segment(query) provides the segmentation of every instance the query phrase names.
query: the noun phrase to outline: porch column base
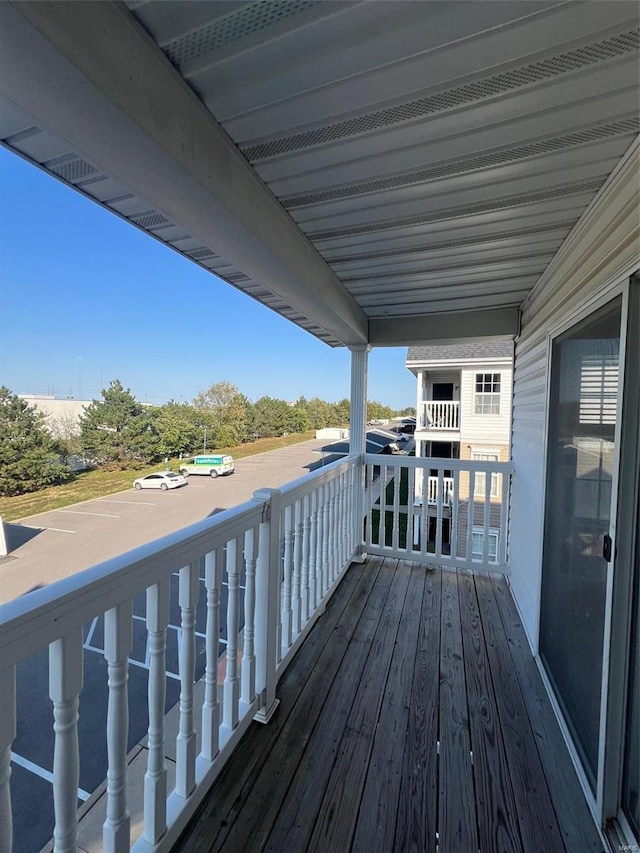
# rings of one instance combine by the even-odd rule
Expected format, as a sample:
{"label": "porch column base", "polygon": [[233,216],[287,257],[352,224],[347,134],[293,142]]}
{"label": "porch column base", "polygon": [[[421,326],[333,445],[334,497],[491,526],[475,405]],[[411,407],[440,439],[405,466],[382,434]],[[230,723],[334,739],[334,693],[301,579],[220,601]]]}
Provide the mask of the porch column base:
{"label": "porch column base", "polygon": [[269,708],[263,708],[258,711],[255,715],[253,719],[257,722],[264,724],[269,723],[273,716],[276,710],[280,703],[279,699],[275,699]]}

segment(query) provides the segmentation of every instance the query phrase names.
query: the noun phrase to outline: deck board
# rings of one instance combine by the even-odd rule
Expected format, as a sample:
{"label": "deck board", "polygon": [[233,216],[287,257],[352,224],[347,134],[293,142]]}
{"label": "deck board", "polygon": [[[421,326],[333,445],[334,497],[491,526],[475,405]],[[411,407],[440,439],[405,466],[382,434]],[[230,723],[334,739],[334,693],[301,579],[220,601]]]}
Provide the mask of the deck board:
{"label": "deck board", "polygon": [[363,793],[358,812],[352,851],[375,851],[381,853],[394,851],[396,826],[404,757],[404,747],[407,736],[409,711],[412,701],[411,692],[416,649],[419,638],[419,626],[426,572],[413,563],[410,576],[398,633],[392,658],[377,726]]}
{"label": "deck board", "polygon": [[[477,829],[474,804],[474,793],[467,700],[463,659],[462,634],[456,572],[444,572],[442,579],[442,612],[440,658],[441,682],[440,690],[439,761],[439,842],[443,850],[478,851]],[[456,796],[450,796],[449,791],[456,791]]]}
{"label": "deck board", "polygon": [[410,563],[400,563],[398,567],[361,676],[337,755],[325,792],[312,837],[307,849],[319,853],[329,850],[338,850],[352,838],[370,759],[392,656],[399,628],[411,571]]}
{"label": "deck board", "polygon": [[286,799],[283,803],[264,849],[278,853],[284,850],[307,850],[347,725],[365,664],[385,608],[397,567],[397,561],[393,561],[379,574],[368,600],[366,612],[361,617],[349,644],[333,688],[325,703],[314,733],[291,780]]}
{"label": "deck board", "polygon": [[415,564],[373,557],[364,566],[354,564],[277,687],[280,707],[268,726],[252,725],[175,849],[192,853],[236,853],[325,851],[427,853],[449,853],[552,850],[557,853],[602,849],[504,578],[447,570],[426,571]]}
{"label": "deck board", "polygon": [[523,850],[509,773],[487,653],[473,575],[466,572],[458,575],[458,583],[464,652],[464,662],[469,712],[476,808],[479,839],[480,850],[507,850],[516,853]]}
{"label": "deck board", "polygon": [[502,624],[489,576],[477,576],[478,601],[483,615],[487,652],[496,689],[497,706],[504,740],[518,816],[518,820],[525,850],[532,853],[546,853],[550,850],[562,850],[564,846],[528,716],[519,687],[508,645],[505,640]]}
{"label": "deck board", "polygon": [[519,683],[535,735],[541,761],[553,795],[553,801],[559,826],[562,833],[567,853],[603,853],[604,848],[592,818],[570,758],[568,750],[557,723],[535,661],[532,657],[515,603],[505,583],[492,578],[492,585]]}
{"label": "deck board", "polygon": [[396,827],[395,849],[412,853],[435,853],[437,840],[438,788],[437,768],[440,667],[439,661],[441,594],[442,573],[430,570],[426,574],[418,632],[419,636],[414,665],[412,688]]}

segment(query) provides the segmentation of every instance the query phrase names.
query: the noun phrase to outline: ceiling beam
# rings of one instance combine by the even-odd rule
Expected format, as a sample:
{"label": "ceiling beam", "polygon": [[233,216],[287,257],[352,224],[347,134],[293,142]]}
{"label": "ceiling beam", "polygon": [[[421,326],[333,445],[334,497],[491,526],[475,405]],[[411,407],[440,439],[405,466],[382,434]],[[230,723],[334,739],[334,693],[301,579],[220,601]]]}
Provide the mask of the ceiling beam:
{"label": "ceiling beam", "polygon": [[366,316],[215,120],[124,5],[106,0],[99,2],[36,2],[0,3],[0,92],[44,127],[68,141],[73,150],[129,187],[243,272],[346,345],[367,343],[368,323]]}
{"label": "ceiling beam", "polygon": [[463,311],[412,316],[404,316],[370,320],[370,345],[375,346],[407,346],[431,343],[444,343],[455,344],[490,338],[512,341],[519,332],[519,309],[514,307],[503,308],[474,311]]}

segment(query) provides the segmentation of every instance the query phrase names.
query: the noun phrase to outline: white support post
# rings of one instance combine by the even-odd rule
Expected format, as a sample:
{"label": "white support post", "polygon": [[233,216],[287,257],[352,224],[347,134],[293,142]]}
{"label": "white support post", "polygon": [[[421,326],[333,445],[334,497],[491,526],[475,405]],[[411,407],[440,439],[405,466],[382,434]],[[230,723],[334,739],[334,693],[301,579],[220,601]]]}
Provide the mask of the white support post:
{"label": "white support post", "polygon": [[284,560],[282,594],[281,613],[282,634],[281,639],[283,649],[288,650],[292,642],[292,630],[293,626],[292,609],[292,588],[294,564],[294,522],[293,509],[292,505],[287,505],[284,510]]}
{"label": "white support post", "polygon": [[55,826],[53,835],[55,853],[75,853],[77,846],[77,797],[79,784],[78,699],[83,683],[83,630],[79,628],[50,644],[49,651],[49,695],[53,703],[55,741],[53,767],[53,791],[55,818]]}
{"label": "white support post", "polygon": [[0,825],[3,829],[0,833],[0,853],[11,853],[13,846],[13,832],[10,784],[11,769],[10,765],[12,744],[16,736],[16,683],[15,666],[0,671]]}
{"label": "white support post", "polygon": [[127,808],[126,786],[127,778],[127,746],[129,723],[127,682],[128,678],[128,660],[132,647],[132,606],[131,599],[105,612],[104,623],[105,647],[103,652],[108,665],[107,747],[108,755],[106,820],[103,825],[103,850],[107,853],[123,853],[130,849],[130,818]]}
{"label": "white support post", "polygon": [[144,781],[144,838],[152,844],[156,844],[166,829],[167,772],[164,754],[164,716],[166,696],[166,630],[169,620],[170,582],[167,578],[148,588],[146,594],[146,621],[148,636],[149,670],[148,691],[149,724],[148,731],[148,752],[147,769]]}
{"label": "white support post", "polygon": [[186,799],[195,788],[196,736],[194,724],[194,692],[195,670],[195,619],[199,590],[199,562],[195,561],[179,570],[179,605],[181,609],[181,640],[179,666],[181,690],[179,704],[179,730],[176,740],[176,794]]}
{"label": "white support post", "polygon": [[367,345],[358,345],[350,348],[351,354],[351,386],[350,409],[350,453],[357,456],[354,496],[354,538],[359,559],[364,561],[365,557],[363,538],[364,514],[364,455],[366,451],[367,384],[368,370],[368,355],[371,348]]}
{"label": "white support post", "polygon": [[281,581],[281,528],[280,490],[265,488],[254,493],[253,500],[263,504],[263,519],[259,528],[259,543],[256,573],[256,605],[255,628],[256,664],[256,691],[261,697],[261,707],[254,718],[259,722],[268,723],[272,717],[279,703],[275,696],[278,643],[278,633]]}

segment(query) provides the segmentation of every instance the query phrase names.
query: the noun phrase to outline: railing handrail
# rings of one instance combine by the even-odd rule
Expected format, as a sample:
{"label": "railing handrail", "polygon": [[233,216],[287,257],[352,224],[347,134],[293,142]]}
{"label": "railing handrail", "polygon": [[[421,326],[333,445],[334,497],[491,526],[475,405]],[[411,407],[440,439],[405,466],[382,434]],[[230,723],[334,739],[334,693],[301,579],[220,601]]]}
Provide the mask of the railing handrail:
{"label": "railing handrail", "polygon": [[136,548],[13,600],[0,606],[0,647],[2,667],[13,665],[54,641],[161,580],[172,567],[187,565],[260,522],[266,501],[251,500],[171,534]]}
{"label": "railing handrail", "polygon": [[287,503],[291,503],[307,494],[323,482],[329,482],[335,479],[348,470],[351,465],[357,460],[357,456],[353,455],[349,455],[342,459],[331,462],[324,466],[282,486],[280,490],[283,502]]}
{"label": "railing handrail", "polygon": [[383,465],[390,467],[427,468],[439,470],[446,470],[482,473],[496,473],[511,474],[514,470],[514,465],[512,461],[499,462],[495,461],[484,461],[436,458],[432,457],[417,457],[389,454],[365,454],[365,464]]}

